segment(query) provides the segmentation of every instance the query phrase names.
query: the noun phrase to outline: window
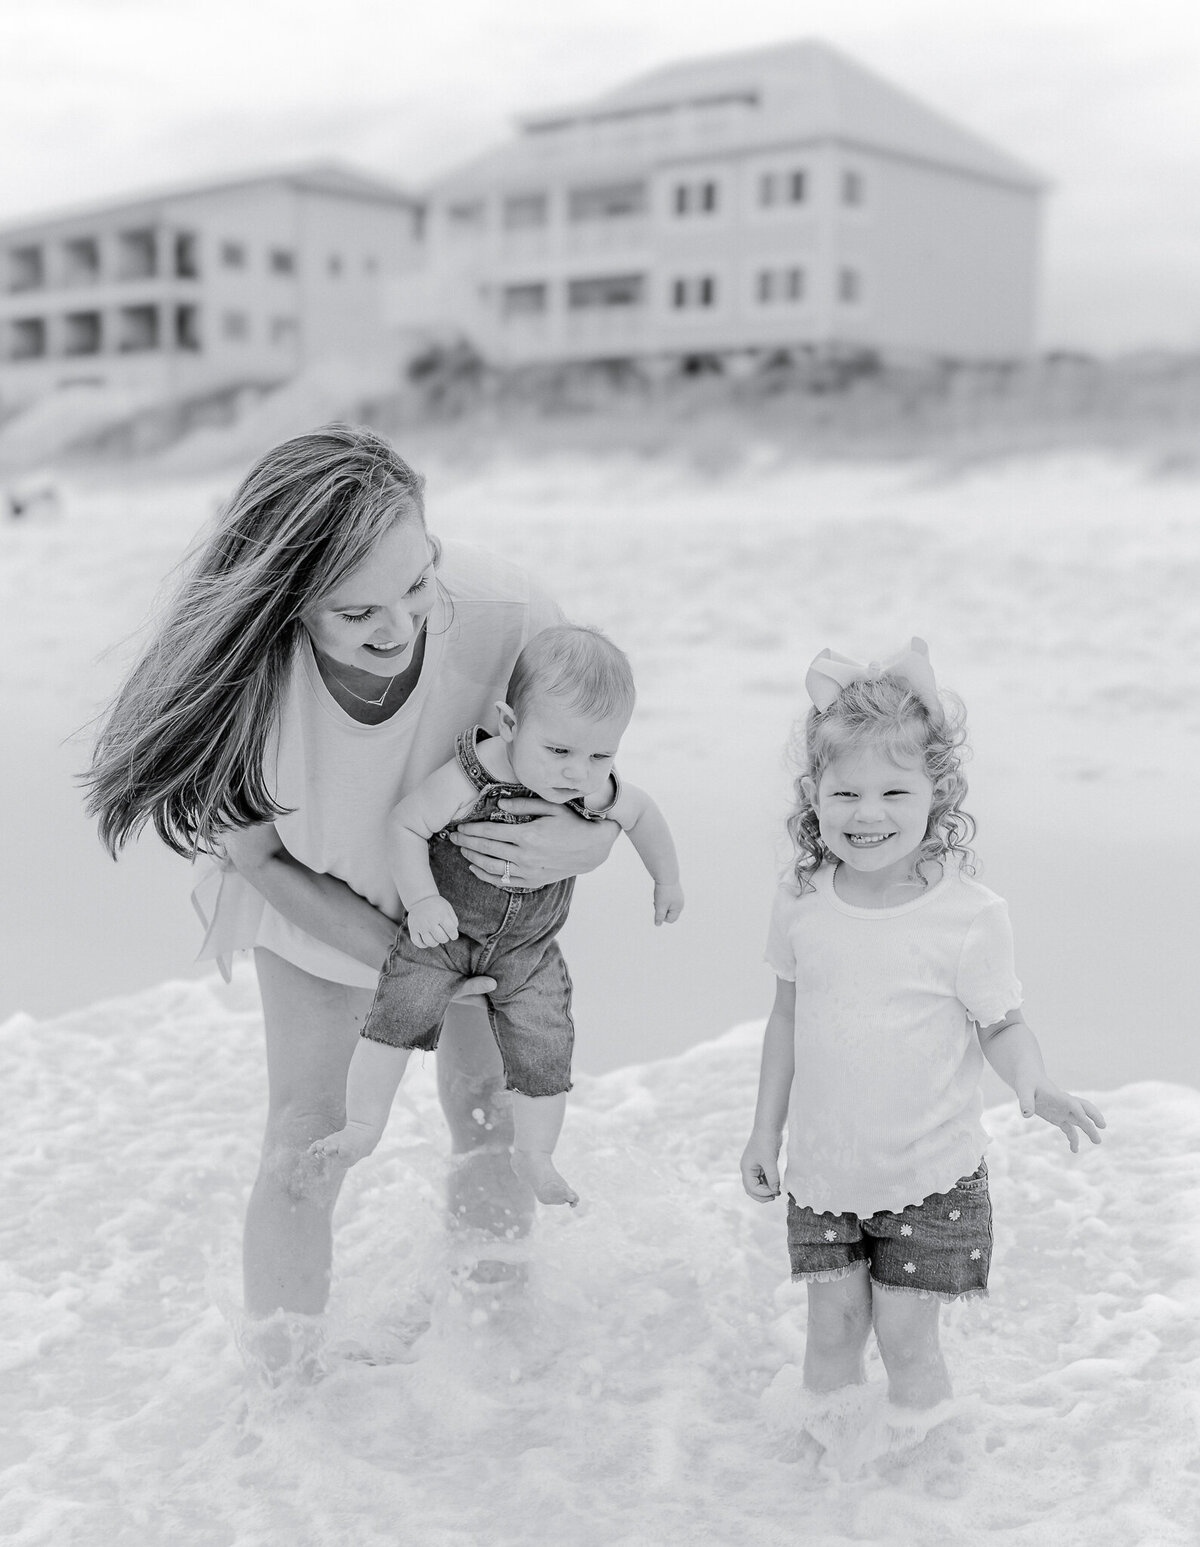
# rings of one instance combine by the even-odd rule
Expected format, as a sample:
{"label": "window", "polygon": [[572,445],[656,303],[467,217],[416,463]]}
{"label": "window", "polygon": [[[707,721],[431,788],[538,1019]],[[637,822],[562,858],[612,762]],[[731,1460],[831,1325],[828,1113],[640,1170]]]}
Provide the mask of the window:
{"label": "window", "polygon": [[542,227],[548,222],[548,199],[544,193],[510,195],[504,201],[502,211],[502,223],[505,230],[515,230]]}
{"label": "window", "polygon": [[221,241],[219,252],[220,263],[224,267],[236,269],[241,269],[246,266],[247,258],[246,246],[241,242],[232,240]]}
{"label": "window", "polygon": [[118,314],[119,335],[118,340],[118,351],[126,353],[143,352],[157,349],[159,345],[159,320],[157,307],[149,304],[122,308]]}
{"label": "window", "polygon": [[201,348],[199,309],[196,305],[186,304],[175,307],[174,324],[174,341],[177,350],[189,352],[199,352]]}
{"label": "window", "polygon": [[327,260],[327,273],[332,278],[336,278],[340,277],[343,271],[343,261],[340,255],[334,254],[330,254]]}
{"label": "window", "polygon": [[295,343],[299,336],[299,321],[293,316],[277,316],[270,319],[269,334],[270,343],[275,346],[285,346]]}
{"label": "window", "polygon": [[46,324],[43,318],[15,319],[11,325],[9,355],[14,360],[37,358],[46,355]]}
{"label": "window", "polygon": [[860,206],[864,201],[864,185],[861,173],[855,170],[848,169],[843,171],[841,182],[841,195],[842,203],[847,206]]}
{"label": "window", "polygon": [[670,294],[672,307],[677,310],[699,307],[710,308],[716,304],[717,292],[717,282],[714,276],[705,275],[686,278],[677,278],[672,281]]}
{"label": "window", "polygon": [[451,230],[463,234],[482,228],[484,224],[485,210],[482,198],[448,204],[446,208],[446,221]]}
{"label": "window", "polygon": [[756,277],[755,293],[758,304],[771,304],[778,301],[794,303],[804,300],[806,276],[803,268],[794,266],[778,270],[760,270]]}
{"label": "window", "polygon": [[647,185],[641,181],[626,181],[617,183],[581,187],[570,190],[568,196],[568,219],[572,222],[629,218],[644,214],[647,206]]}
{"label": "window", "polygon": [[117,244],[118,253],[117,266],[118,278],[128,280],[154,277],[157,272],[157,244],[155,231],[151,228],[123,232],[118,235]]}
{"label": "window", "polygon": [[64,318],[63,353],[69,356],[91,355],[101,352],[101,318],[99,312],[70,313]]}
{"label": "window", "polygon": [[271,273],[282,275],[293,275],[296,270],[296,255],[293,250],[284,248],[272,248],[268,255],[268,267]]}
{"label": "window", "polygon": [[547,308],[547,285],[541,282],[510,285],[504,287],[501,297],[501,305],[502,315],[506,318],[530,316],[544,314]]}
{"label": "window", "polygon": [[683,216],[694,213],[708,214],[715,212],[718,206],[718,184],[713,180],[706,180],[692,184],[677,184],[674,191],[674,210],[676,215]]}
{"label": "window", "polygon": [[69,285],[92,283],[99,278],[100,266],[99,243],[94,237],[83,237],[64,241],[62,250],[64,282]]}
{"label": "window", "polygon": [[838,283],[838,298],[842,303],[853,304],[860,301],[862,289],[861,277],[858,271],[851,267],[843,267],[839,270]]}
{"label": "window", "polygon": [[221,337],[228,341],[245,341],[249,336],[249,319],[246,313],[236,310],[231,310],[223,313],[221,320]]}
{"label": "window", "polygon": [[788,182],[789,200],[793,203],[801,203],[805,201],[807,194],[807,174],[801,170],[796,170],[790,174]]}
{"label": "window", "polygon": [[40,288],[45,282],[44,256],[41,247],[31,246],[11,250],[9,256],[9,275],[7,288],[11,292],[16,292]]}
{"label": "window", "polygon": [[639,273],[569,280],[568,285],[568,306],[570,310],[601,309],[641,305],[644,300],[645,285],[644,276]]}
{"label": "window", "polygon": [[784,172],[768,172],[761,175],[759,181],[759,205],[765,207],[787,204],[792,205],[805,203],[808,192],[808,174],[804,169],[794,169]]}
{"label": "window", "polygon": [[196,234],[192,232],[176,232],[174,239],[174,272],[177,277],[186,278],[199,278],[199,264],[198,241]]}
{"label": "window", "polygon": [[759,203],[763,206],[769,206],[775,203],[777,195],[777,180],[774,173],[764,173],[759,179]]}

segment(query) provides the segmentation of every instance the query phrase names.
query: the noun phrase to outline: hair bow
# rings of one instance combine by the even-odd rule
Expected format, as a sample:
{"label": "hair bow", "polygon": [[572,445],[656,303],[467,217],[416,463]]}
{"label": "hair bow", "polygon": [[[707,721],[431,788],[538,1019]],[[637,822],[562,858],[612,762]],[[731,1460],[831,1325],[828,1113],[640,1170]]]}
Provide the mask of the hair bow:
{"label": "hair bow", "polygon": [[827,648],[821,651],[809,667],[805,681],[806,691],[819,712],[824,711],[834,703],[841,690],[858,681],[874,681],[885,675],[901,680],[925,706],[935,721],[940,721],[944,716],[925,640],[913,636],[907,646],[886,660],[860,664]]}

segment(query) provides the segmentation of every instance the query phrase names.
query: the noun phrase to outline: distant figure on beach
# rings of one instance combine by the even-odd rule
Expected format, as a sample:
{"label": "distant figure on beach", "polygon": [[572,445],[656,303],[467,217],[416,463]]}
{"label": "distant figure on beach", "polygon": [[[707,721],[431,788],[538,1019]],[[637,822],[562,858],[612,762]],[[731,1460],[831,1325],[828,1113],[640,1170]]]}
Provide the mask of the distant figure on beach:
{"label": "distant figure on beach", "polygon": [[5,514],[10,521],[23,523],[44,520],[55,520],[61,513],[61,501],[58,489],[52,482],[38,481],[11,486],[5,491],[4,500]]}
{"label": "distant figure on beach", "polygon": [[776,895],[765,954],[778,982],[765,1034],[756,1116],[740,1167],[748,1196],[765,1203],[780,1196],[779,1151],[787,1127],[787,1226],[792,1278],[808,1284],[808,1326],[803,1375],[808,1390],[824,1394],[865,1380],[862,1354],[873,1326],[888,1378],[890,1399],[901,1408],[928,1409],[951,1395],[951,1385],[939,1341],[940,1304],[986,1294],[992,1237],[980,1085],[984,1058],[1015,1091],[1022,1113],[1061,1127],[1075,1153],[1081,1131],[1098,1144],[1101,1112],[1048,1080],[1037,1041],[1022,1017],[1007,910],[1003,900],[972,879],[973,820],[962,810],[964,717],[959,700],[939,694],[924,642],[917,640],[883,665],[862,666],[826,650],[813,661],[805,682],[812,703],[803,728],[803,766],[788,827],[795,846],[794,866]]}
{"label": "distant figure on beach", "polygon": [[[252,468],[192,554],[177,591],[100,727],[89,775],[89,807],[112,854],[149,822],[177,853],[211,856],[193,896],[208,927],[201,955],[226,963],[234,949],[253,948],[265,1019],[269,1100],[261,1160],[246,1219],[244,1269],[249,1348],[266,1367],[300,1364],[315,1356],[332,1273],[332,1212],[346,1168],[310,1154],[310,1145],[345,1127],[346,1076],[403,911],[391,860],[389,828],[396,804],[451,758],[462,726],[482,722],[506,693],[514,663],[527,642],[563,616],[515,567],[487,553],[441,545],[426,529],[422,480],[383,438],[366,429],[336,424],[277,445]],[[473,996],[447,1010],[437,1066],[439,1093],[459,1162],[451,1176],[450,1219],[502,1238],[528,1230],[533,1196],[509,1166],[513,1109],[483,1001]],[[465,822],[450,835],[478,882],[503,896],[564,881],[601,864],[621,830],[614,820],[587,821],[564,803],[520,796],[502,803],[522,823]],[[485,1246],[477,1272],[491,1272]],[[485,978],[463,992],[495,986]]]}
{"label": "distant figure on beach", "polygon": [[643,791],[619,780],[614,761],[636,701],[633,677],[626,655],[597,630],[562,624],[542,631],[522,649],[498,712],[498,735],[476,725],[459,734],[455,755],[398,803],[392,816],[389,839],[400,899],[406,912],[348,1071],[345,1128],[313,1144],[312,1151],[351,1165],[373,1151],[383,1133],[397,1086],[413,1049],[436,1049],[444,1015],[464,981],[488,975],[496,985],[486,996],[514,1107],[513,1169],[543,1204],[577,1204],[578,1196],[552,1164],[570,1083],[574,1030],[570,1012],[572,985],[556,938],[567,918],[574,882],[570,877],[541,887],[517,886],[506,893],[478,880],[449,836],[461,822],[526,820],[506,813],[500,802],[532,798],[567,807],[586,820],[612,819],[628,835],[654,881],[654,922],[675,922],[684,906],[675,848],[663,814]]}

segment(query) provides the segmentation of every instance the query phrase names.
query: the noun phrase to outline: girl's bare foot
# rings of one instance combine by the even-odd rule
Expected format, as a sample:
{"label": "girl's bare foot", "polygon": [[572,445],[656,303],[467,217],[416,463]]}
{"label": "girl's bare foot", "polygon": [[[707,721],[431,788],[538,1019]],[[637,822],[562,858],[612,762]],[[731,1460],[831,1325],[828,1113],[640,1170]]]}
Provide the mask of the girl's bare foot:
{"label": "girl's bare foot", "polygon": [[511,1166],[514,1173],[531,1188],[540,1203],[549,1205],[564,1204],[575,1206],[578,1202],[578,1197],[553,1165],[550,1155],[546,1152],[514,1149],[511,1159]]}

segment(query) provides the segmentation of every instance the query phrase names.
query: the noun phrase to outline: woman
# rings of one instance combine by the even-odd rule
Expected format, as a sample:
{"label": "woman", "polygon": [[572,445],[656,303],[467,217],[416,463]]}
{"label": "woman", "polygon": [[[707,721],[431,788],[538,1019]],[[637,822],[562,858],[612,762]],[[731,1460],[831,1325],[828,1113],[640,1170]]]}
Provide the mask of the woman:
{"label": "woman", "polygon": [[[247,1213],[244,1260],[246,1309],[255,1318],[283,1311],[315,1315],[326,1305],[331,1267],[331,1215],[345,1170],[307,1157],[309,1145],[342,1126],[346,1069],[401,913],[384,845],[384,818],[397,799],[452,754],[455,732],[487,717],[525,640],[561,616],[512,566],[469,550],[443,552],[425,528],[421,480],[385,441],[366,429],[334,425],[276,446],[253,468],[187,566],[176,594],[103,723],[89,776],[89,808],[112,855],[148,822],[180,854],[216,856],[196,895],[209,926],[202,954],[224,960],[232,949],[253,946],[266,1026],[269,1108],[260,1168]],[[468,1152],[451,1210],[499,1231],[524,1227],[530,1204],[501,1152],[512,1132],[498,1055],[478,1000],[452,1008],[438,1058],[438,1089],[456,1151]],[[496,885],[545,883],[595,868],[608,855],[617,826],[586,823],[562,807],[530,801],[512,803],[538,820],[504,828],[485,823],[460,830],[476,875]]]}

